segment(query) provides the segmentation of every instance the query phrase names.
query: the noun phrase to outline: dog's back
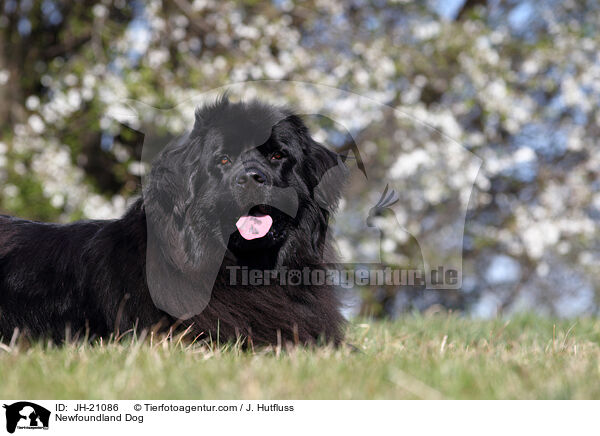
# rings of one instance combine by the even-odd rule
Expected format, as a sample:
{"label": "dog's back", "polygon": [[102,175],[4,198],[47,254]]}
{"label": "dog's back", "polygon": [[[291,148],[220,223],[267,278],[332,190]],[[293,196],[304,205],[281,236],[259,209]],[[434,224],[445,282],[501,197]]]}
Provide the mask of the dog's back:
{"label": "dog's back", "polygon": [[65,320],[75,324],[85,323],[86,315],[81,272],[84,268],[84,252],[86,244],[106,223],[99,221],[80,222],[64,225],[39,223],[2,215],[0,219],[0,336],[5,340],[9,340],[16,328],[36,336],[47,335],[54,337],[62,336],[66,327]]}

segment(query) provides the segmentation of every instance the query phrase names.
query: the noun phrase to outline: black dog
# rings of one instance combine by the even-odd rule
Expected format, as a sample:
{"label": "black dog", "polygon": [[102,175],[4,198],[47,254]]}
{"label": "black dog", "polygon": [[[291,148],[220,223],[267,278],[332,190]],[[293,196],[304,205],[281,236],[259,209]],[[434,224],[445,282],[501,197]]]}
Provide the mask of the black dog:
{"label": "black dog", "polygon": [[[342,341],[343,323],[334,286],[330,284],[287,283],[279,277],[289,270],[312,271],[323,268],[323,256],[329,256],[330,247],[326,237],[329,217],[336,207],[346,171],[338,156],[313,140],[301,119],[286,109],[255,102],[235,104],[222,97],[214,104],[198,110],[192,132],[167,146],[154,160],[141,197],[120,220],[88,221],[64,225],[44,224],[0,215],[0,335],[7,341],[16,327],[33,337],[48,336],[61,341],[66,332],[103,336],[133,328],[146,329],[177,325],[204,336],[222,340],[249,338],[255,343]],[[241,272],[275,270],[271,279],[258,284],[244,282]]]}

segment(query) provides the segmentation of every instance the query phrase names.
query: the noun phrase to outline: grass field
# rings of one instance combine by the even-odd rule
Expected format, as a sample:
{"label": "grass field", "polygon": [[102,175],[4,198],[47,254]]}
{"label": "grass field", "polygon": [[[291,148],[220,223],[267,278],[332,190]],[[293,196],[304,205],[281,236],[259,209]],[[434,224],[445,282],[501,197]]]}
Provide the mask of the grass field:
{"label": "grass field", "polygon": [[529,316],[485,321],[442,315],[428,317],[412,316],[393,322],[354,321],[348,328],[348,341],[361,351],[346,346],[338,349],[275,348],[244,351],[232,345],[185,344],[177,338],[160,341],[123,339],[119,342],[92,346],[77,344],[60,347],[21,343],[0,345],[0,398],[11,399],[136,399],[393,399],[539,399],[600,398],[600,319],[556,320]]}

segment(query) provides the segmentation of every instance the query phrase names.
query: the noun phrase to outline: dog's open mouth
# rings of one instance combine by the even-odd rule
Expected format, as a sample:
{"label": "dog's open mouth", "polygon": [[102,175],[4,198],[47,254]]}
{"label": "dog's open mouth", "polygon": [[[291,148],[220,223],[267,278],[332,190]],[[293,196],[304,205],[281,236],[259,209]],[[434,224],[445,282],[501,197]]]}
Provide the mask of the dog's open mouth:
{"label": "dog's open mouth", "polygon": [[264,237],[268,233],[271,228],[273,223],[273,219],[269,213],[271,208],[268,206],[258,205],[249,210],[249,214],[241,216],[236,223],[236,226],[241,236],[247,240],[251,240]]}

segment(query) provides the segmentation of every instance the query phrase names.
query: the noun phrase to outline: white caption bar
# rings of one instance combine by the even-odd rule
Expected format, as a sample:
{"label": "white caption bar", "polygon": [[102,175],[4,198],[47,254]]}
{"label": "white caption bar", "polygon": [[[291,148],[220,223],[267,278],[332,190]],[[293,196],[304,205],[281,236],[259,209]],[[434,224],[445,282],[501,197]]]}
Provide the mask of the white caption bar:
{"label": "white caption bar", "polygon": [[287,435],[294,434],[354,435],[415,434],[505,435],[510,433],[555,435],[574,434],[597,434],[597,403],[582,401],[364,401],[246,401],[242,400],[220,401],[176,401],[164,400],[92,401],[0,400],[5,407],[0,410],[0,434],[12,433],[21,436],[38,433],[32,430],[45,430],[42,434],[73,435],[142,434],[146,435],[233,434]]}

